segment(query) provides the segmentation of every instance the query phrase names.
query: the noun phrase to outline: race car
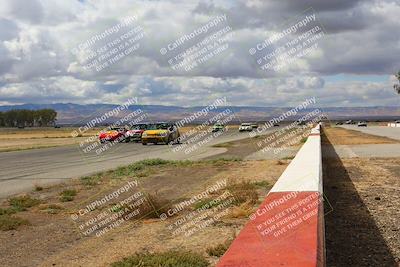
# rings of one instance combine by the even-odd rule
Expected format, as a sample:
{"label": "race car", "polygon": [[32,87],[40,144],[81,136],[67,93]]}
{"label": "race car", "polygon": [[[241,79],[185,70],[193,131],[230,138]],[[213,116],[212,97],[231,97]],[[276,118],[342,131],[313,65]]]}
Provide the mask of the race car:
{"label": "race car", "polygon": [[365,121],[361,121],[359,122],[358,122],[357,126],[360,127],[367,127],[367,122]]}
{"label": "race car", "polygon": [[160,143],[168,144],[173,142],[175,143],[179,143],[179,139],[180,135],[177,125],[173,123],[161,122],[157,123],[147,125],[147,129],[142,133],[141,140],[143,145],[147,145],[149,143],[157,144]]}
{"label": "race car", "polygon": [[114,141],[118,142],[125,141],[125,134],[127,130],[125,128],[121,127],[113,127],[108,130],[109,131],[104,131],[99,134],[99,139],[100,143],[110,142],[110,141],[114,142]]}
{"label": "race car", "polygon": [[252,131],[253,129],[252,125],[249,123],[242,123],[239,128],[239,132],[246,131]]}
{"label": "race car", "polygon": [[141,123],[143,124],[138,124],[134,125],[128,130],[127,130],[125,134],[126,142],[134,141],[135,142],[140,142],[143,133],[147,128],[147,124]]}
{"label": "race car", "polygon": [[224,131],[225,129],[225,125],[221,123],[218,123],[214,124],[214,125],[212,129],[212,132]]}

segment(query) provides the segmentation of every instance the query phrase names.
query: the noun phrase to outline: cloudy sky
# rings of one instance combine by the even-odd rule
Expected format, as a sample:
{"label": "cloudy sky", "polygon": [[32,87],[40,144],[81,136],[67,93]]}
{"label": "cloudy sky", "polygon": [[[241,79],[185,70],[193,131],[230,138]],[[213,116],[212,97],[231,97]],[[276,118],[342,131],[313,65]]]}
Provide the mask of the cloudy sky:
{"label": "cloudy sky", "polygon": [[[310,97],[316,97],[319,106],[398,106],[400,102],[392,87],[395,81],[393,74],[400,70],[400,0],[310,0],[206,0],[149,0],[145,1],[123,0],[1,0],[0,11],[0,105],[27,103],[121,103],[132,97],[138,97],[140,104],[157,104],[187,106],[204,105],[219,97],[226,97],[232,105],[271,106],[292,106]],[[278,42],[252,56],[249,50],[287,29],[314,13],[316,18],[308,26],[291,33],[281,40],[281,44],[297,38],[312,27],[319,26],[323,31],[323,36],[315,42],[319,44],[309,53],[286,64],[285,68],[274,71],[264,71],[257,62],[257,57],[278,47]],[[169,60],[223,29],[228,29],[228,33],[218,38],[227,37],[219,44],[225,48],[188,70],[173,68]],[[174,48],[178,39],[193,33],[197,35]],[[217,18],[221,19],[205,32],[198,32]],[[109,65],[97,70],[94,66],[98,66],[106,61]],[[121,58],[110,60],[122,52]],[[118,52],[113,49],[124,43]],[[116,40],[120,42],[115,46],[110,43]],[[166,47],[166,53],[159,52]]]}

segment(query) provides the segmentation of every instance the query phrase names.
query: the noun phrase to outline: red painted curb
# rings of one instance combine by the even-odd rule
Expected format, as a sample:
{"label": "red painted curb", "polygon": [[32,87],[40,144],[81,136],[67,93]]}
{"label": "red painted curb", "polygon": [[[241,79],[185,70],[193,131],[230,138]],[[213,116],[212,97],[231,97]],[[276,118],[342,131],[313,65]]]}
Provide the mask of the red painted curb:
{"label": "red painted curb", "polygon": [[325,266],[324,231],[324,214],[322,180],[322,162],[320,136],[320,124],[311,130],[310,136],[289,165],[269,193],[263,203],[250,218],[251,219],[242,230],[216,266],[220,267],[253,267],[276,266],[316,267]]}
{"label": "red painted curb", "polygon": [[[323,232],[323,205],[322,196],[317,192],[275,192],[269,194],[261,206],[257,210],[255,219],[248,222],[217,265],[218,267],[247,266],[251,267],[278,266],[295,266],[300,267],[323,266],[323,236],[319,235]],[[296,197],[288,198],[291,194],[296,194]],[[272,203],[276,203],[274,207],[270,207]]]}

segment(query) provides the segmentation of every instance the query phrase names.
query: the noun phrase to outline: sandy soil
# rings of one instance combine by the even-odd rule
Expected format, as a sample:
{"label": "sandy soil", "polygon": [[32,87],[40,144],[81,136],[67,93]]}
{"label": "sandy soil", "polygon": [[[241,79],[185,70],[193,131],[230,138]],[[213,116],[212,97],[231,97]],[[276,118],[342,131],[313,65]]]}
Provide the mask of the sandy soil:
{"label": "sandy soil", "polygon": [[[205,251],[207,247],[219,244],[233,238],[247,221],[247,217],[235,218],[228,216],[221,219],[188,237],[182,234],[172,235],[169,226],[183,215],[163,221],[159,219],[147,219],[133,220],[99,237],[82,235],[76,225],[70,218],[72,214],[90,202],[94,195],[100,195],[104,192],[109,192],[127,182],[110,179],[113,173],[109,172],[110,178],[98,185],[89,187],[81,185],[79,181],[44,189],[43,191],[29,193],[33,197],[42,199],[41,207],[35,207],[25,212],[18,213],[19,216],[27,219],[31,222],[31,226],[23,226],[16,230],[0,232],[0,242],[5,245],[0,246],[0,257],[2,261],[2,266],[107,266],[111,263],[138,252],[145,251],[156,252],[171,249],[188,249],[204,254],[212,265],[217,262],[218,258],[208,256]],[[264,198],[270,188],[286,167],[289,161],[271,161],[208,161],[200,162],[187,166],[170,166],[158,167],[147,171],[139,179],[141,190],[154,194],[161,198],[169,201],[188,198],[223,179],[235,182],[246,180],[257,181],[265,181],[270,184],[259,189],[260,201]],[[74,188],[79,192],[73,202],[60,202],[58,198],[59,193],[66,188]],[[57,214],[49,214],[41,210],[43,205],[56,204],[64,208]]]}

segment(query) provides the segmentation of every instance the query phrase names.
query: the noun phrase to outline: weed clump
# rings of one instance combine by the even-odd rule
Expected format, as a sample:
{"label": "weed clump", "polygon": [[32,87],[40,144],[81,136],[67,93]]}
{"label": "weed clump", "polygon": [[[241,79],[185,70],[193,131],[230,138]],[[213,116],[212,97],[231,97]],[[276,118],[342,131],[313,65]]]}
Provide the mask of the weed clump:
{"label": "weed clump", "polygon": [[11,209],[15,211],[16,212],[23,211],[28,210],[26,209],[37,205],[40,204],[40,200],[29,197],[31,196],[26,195],[24,196],[14,197],[9,199],[9,203],[11,207]]}
{"label": "weed clump", "polygon": [[103,176],[102,173],[98,173],[100,174],[97,174],[89,176],[85,176],[81,178],[81,181],[83,185],[89,186],[93,186],[98,184],[101,180]]}
{"label": "weed clump", "polygon": [[60,206],[56,204],[48,204],[50,205],[45,205],[41,207],[39,207],[40,210],[47,213],[52,214],[56,214],[60,212],[63,208]]}
{"label": "weed clump", "polygon": [[206,250],[207,254],[210,256],[220,257],[226,252],[229,247],[229,244],[227,243],[222,243],[215,246],[209,247]]}
{"label": "weed clump", "polygon": [[210,266],[208,262],[202,255],[188,251],[166,251],[168,252],[156,253],[139,253],[132,256],[124,259],[111,265],[113,267],[135,267],[139,266],[154,267],[204,267]]}
{"label": "weed clump", "polygon": [[62,191],[60,194],[60,201],[65,202],[73,201],[75,196],[76,196],[77,192],[75,189],[69,189]]}
{"label": "weed clump", "polygon": [[19,226],[23,225],[27,225],[31,224],[26,220],[19,217],[8,215],[10,214],[3,214],[5,215],[0,215],[0,230],[5,231],[14,230],[18,228]]}
{"label": "weed clump", "polygon": [[246,202],[252,205],[256,204],[258,201],[258,196],[257,187],[255,184],[248,181],[244,181],[239,183],[233,184],[228,184],[228,185],[225,189],[229,191],[234,197],[235,199],[233,203],[233,204],[237,206],[241,204]]}

